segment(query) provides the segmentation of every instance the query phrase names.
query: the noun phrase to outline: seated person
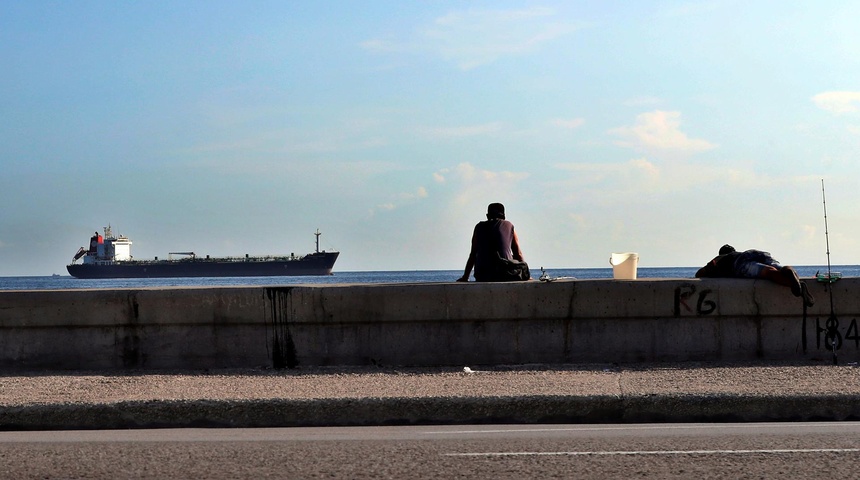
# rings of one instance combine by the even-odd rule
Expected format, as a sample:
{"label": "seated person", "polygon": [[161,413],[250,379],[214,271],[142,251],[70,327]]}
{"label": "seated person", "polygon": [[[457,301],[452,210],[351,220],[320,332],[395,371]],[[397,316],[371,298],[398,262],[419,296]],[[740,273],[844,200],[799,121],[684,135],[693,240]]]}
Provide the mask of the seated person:
{"label": "seated person", "polygon": [[[491,203],[488,207],[486,216],[487,220],[478,223],[474,228],[471,243],[471,248],[463,274],[457,281],[462,282],[467,282],[474,266],[474,274],[476,281],[481,282],[508,281],[521,279],[525,280],[530,277],[514,226],[511,222],[506,220],[504,204],[499,203]],[[518,261],[522,263],[522,272],[519,278],[511,277],[508,272],[500,271],[501,259]]]}

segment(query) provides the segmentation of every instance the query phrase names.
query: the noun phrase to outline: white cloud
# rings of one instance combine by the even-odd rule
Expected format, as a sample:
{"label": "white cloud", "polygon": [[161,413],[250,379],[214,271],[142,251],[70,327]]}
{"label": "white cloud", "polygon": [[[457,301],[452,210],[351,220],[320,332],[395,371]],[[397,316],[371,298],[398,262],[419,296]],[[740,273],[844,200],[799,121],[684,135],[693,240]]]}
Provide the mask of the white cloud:
{"label": "white cloud", "polygon": [[806,224],[801,225],[801,229],[803,238],[810,241],[819,239],[819,233],[818,229],[814,226]]}
{"label": "white cloud", "polygon": [[629,162],[629,165],[633,168],[644,174],[648,177],[655,179],[660,176],[660,172],[658,168],[652,163],[644,158],[639,159],[634,159]]}
{"label": "white cloud", "polygon": [[439,170],[434,176],[438,181],[446,183],[457,190],[454,194],[455,204],[460,207],[480,205],[488,198],[498,198],[499,196],[512,197],[519,191],[516,187],[519,183],[529,177],[529,172],[494,171],[478,168],[469,163],[462,163],[453,168]]}
{"label": "white cloud", "polygon": [[450,171],[457,179],[463,182],[470,183],[475,181],[492,182],[504,182],[520,180],[526,178],[529,174],[524,172],[494,171],[486,170],[475,167],[469,163],[462,163]]}
{"label": "white cloud", "polygon": [[638,115],[634,126],[613,129],[608,132],[621,138],[616,144],[638,150],[676,151],[680,152],[693,153],[713,149],[715,145],[705,140],[690,138],[679,129],[681,112],[656,110]]}
{"label": "white cloud", "polygon": [[588,227],[589,223],[587,219],[584,215],[577,213],[568,213],[567,217],[572,224],[579,230],[584,230]]}
{"label": "white cloud", "polygon": [[416,38],[406,41],[370,39],[359,44],[366,50],[383,53],[412,52],[429,52],[457,64],[463,71],[492,63],[502,57],[523,55],[538,50],[545,44],[577,30],[579,26],[557,21],[555,12],[549,8],[535,7],[516,10],[483,10],[473,9],[452,12],[438,18],[430,25],[418,31]]}
{"label": "white cloud", "polygon": [[428,137],[439,138],[456,138],[471,137],[485,135],[497,132],[502,129],[502,125],[499,121],[487,124],[451,127],[423,127],[418,129],[418,133]]}
{"label": "white cloud", "polygon": [[777,177],[757,172],[750,166],[727,167],[723,164],[711,165],[686,161],[669,161],[655,162],[643,157],[615,163],[579,162],[556,164],[555,168],[571,173],[567,178],[559,178],[549,186],[547,191],[575,203],[586,201],[604,205],[629,204],[631,199],[654,201],[661,197],[671,197],[684,192],[697,192],[705,190],[722,189],[726,192],[751,192],[766,189],[793,188],[815,182],[815,178],[808,176],[797,176]]}
{"label": "white cloud", "polygon": [[370,39],[359,43],[360,47],[366,50],[377,52],[396,52],[405,50],[404,48],[393,42],[380,39]]}
{"label": "white cloud", "polygon": [[639,107],[654,106],[663,102],[659,97],[643,96],[639,97],[632,98],[623,102],[623,106],[634,107]]}
{"label": "white cloud", "polygon": [[421,186],[414,192],[409,192],[401,193],[399,196],[401,199],[408,200],[424,198],[428,198],[428,193],[425,187]]}
{"label": "white cloud", "polygon": [[421,199],[427,198],[429,194],[426,188],[420,185],[414,192],[402,192],[396,195],[397,201],[388,202],[383,204],[379,204],[376,208],[370,211],[370,215],[374,215],[376,210],[388,211],[392,211],[405,204],[408,204]]}
{"label": "white cloud", "polygon": [[860,110],[860,92],[856,91],[830,91],[814,95],[811,99],[819,108],[837,114],[852,113]]}
{"label": "white cloud", "polygon": [[555,119],[551,121],[552,125],[562,128],[569,129],[575,129],[581,126],[585,123],[585,119],[581,118],[574,118],[572,119]]}
{"label": "white cloud", "polygon": [[555,165],[558,168],[576,173],[574,177],[577,184],[595,186],[604,182],[610,182],[618,186],[622,184],[651,185],[659,181],[661,177],[660,170],[657,166],[645,158],[637,158],[624,163],[571,163]]}

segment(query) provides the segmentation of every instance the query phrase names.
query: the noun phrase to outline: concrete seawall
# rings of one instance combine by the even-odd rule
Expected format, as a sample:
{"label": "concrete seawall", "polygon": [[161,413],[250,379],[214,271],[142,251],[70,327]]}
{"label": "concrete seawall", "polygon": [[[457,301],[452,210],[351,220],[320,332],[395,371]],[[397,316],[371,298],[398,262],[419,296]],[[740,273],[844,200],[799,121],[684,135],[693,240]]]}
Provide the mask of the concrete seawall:
{"label": "concrete seawall", "polygon": [[831,315],[828,286],[807,279],[818,303],[805,312],[801,302],[785,288],[763,281],[725,279],[563,280],[547,283],[535,281],[500,284],[463,283],[254,287],[182,288],[0,292],[0,370],[67,369],[73,370],[180,369],[240,368],[345,365],[417,366],[652,362],[831,359],[830,340],[835,338],[839,363],[857,362],[860,355],[858,326],[860,278],[844,278],[833,285],[835,319]]}

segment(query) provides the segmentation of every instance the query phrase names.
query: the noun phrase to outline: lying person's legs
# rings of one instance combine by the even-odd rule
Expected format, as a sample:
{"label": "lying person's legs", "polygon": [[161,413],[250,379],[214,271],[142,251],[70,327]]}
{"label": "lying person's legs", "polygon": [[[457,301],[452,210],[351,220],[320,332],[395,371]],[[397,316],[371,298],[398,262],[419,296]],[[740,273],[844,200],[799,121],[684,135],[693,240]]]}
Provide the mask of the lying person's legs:
{"label": "lying person's legs", "polygon": [[759,277],[772,281],[780,285],[789,287],[795,297],[803,297],[804,303],[808,306],[814,305],[814,299],[805,282],[801,281],[795,269],[789,266],[777,268],[767,265],[761,265],[761,269],[759,273]]}
{"label": "lying person's legs", "polygon": [[779,268],[767,265],[761,265],[761,269],[758,276],[783,286],[790,287],[795,296],[800,296],[800,283],[798,278],[793,275],[787,268]]}

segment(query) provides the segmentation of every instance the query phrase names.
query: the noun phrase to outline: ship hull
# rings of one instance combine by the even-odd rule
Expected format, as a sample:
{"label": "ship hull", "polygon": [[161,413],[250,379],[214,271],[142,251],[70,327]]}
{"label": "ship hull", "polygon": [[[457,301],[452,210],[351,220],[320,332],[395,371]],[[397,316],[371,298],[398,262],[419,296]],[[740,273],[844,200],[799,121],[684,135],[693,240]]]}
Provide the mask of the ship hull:
{"label": "ship hull", "polygon": [[71,264],[66,267],[72,277],[84,279],[140,278],[205,277],[240,277],[263,276],[313,276],[330,275],[339,252],[318,252],[294,259],[256,259],[252,257],[240,260],[194,259],[151,261],[121,261],[99,264]]}

